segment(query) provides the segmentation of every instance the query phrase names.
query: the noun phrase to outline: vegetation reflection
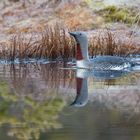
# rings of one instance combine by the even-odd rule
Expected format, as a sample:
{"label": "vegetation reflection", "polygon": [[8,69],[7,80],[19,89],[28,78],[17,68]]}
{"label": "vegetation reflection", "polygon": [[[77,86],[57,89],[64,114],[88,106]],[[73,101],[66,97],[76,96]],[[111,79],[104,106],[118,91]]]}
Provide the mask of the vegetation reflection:
{"label": "vegetation reflection", "polygon": [[60,99],[56,98],[42,101],[36,101],[30,96],[23,97],[19,96],[14,93],[10,92],[9,88],[6,82],[1,82],[0,85],[0,124],[1,126],[5,124],[10,124],[10,128],[8,132],[8,136],[13,136],[20,140],[24,140],[33,139],[37,140],[40,136],[40,132],[44,132],[50,129],[55,128],[59,128],[62,126],[61,125],[57,120],[59,112],[63,109],[65,103]]}

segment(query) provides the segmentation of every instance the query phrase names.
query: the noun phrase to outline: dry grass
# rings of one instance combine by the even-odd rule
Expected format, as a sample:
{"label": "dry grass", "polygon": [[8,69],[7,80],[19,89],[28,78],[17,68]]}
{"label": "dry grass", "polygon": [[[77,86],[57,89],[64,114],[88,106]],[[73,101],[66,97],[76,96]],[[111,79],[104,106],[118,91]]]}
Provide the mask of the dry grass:
{"label": "dry grass", "polygon": [[[69,4],[66,4],[60,8],[55,11],[56,17],[58,17],[60,21],[61,20],[63,24],[67,26],[68,28],[72,29],[76,27],[78,29],[83,29],[85,30],[93,28],[98,25],[99,25],[99,21],[101,25],[101,23],[100,20],[96,17],[98,16],[93,15],[92,11],[90,10],[92,9],[90,9],[83,5],[84,6],[80,5],[76,5],[68,3]],[[86,16],[86,21],[85,19]]]}
{"label": "dry grass", "polygon": [[89,44],[90,45],[89,50],[90,56],[103,55],[120,56],[128,56],[130,54],[140,54],[140,49],[138,49],[138,48],[133,41],[133,40],[134,39],[130,38],[126,40],[127,39],[121,39],[114,33],[113,33],[107,29],[108,30],[106,30],[102,33],[101,33],[97,36],[92,37]]}
{"label": "dry grass", "polygon": [[67,35],[66,36],[66,31],[58,26],[57,24],[54,28],[50,27],[46,28],[47,29],[43,32],[36,34],[31,34],[28,38],[22,34],[15,35],[11,38],[10,43],[7,47],[3,46],[2,48],[7,48],[1,50],[1,54],[0,57],[6,59],[13,61],[17,58],[21,60],[24,59],[35,58],[39,59],[44,58],[53,60],[56,59],[66,59],[73,58],[75,53],[74,41]]}
{"label": "dry grass", "polygon": [[41,38],[39,42],[38,43],[37,55],[39,54],[39,56],[37,57],[42,58],[40,57],[54,59],[59,58],[66,59],[74,57],[75,51],[74,45],[71,45],[74,43],[69,36],[65,35],[67,34],[65,30],[62,27],[62,29],[57,25],[56,24],[55,28],[47,28],[46,31],[45,31],[41,34]]}
{"label": "dry grass", "polygon": [[[75,58],[75,43],[74,39],[70,37],[65,29],[60,27],[61,26],[57,25],[54,27],[49,27],[43,32],[36,34],[32,34],[28,37],[21,34],[14,35],[11,39],[9,45],[3,44],[0,45],[0,58],[13,61],[17,58],[20,60],[32,58],[40,59],[43,58],[51,60],[69,60],[73,58]],[[118,39],[116,35],[110,31],[108,30],[107,30],[102,33],[96,36],[94,36],[90,39],[89,48],[89,52],[90,56],[103,55],[108,55],[127,56],[130,54],[136,54],[134,53],[140,54],[140,49],[138,49],[136,45],[133,43],[132,38],[126,41],[126,40],[121,41],[123,40]]]}

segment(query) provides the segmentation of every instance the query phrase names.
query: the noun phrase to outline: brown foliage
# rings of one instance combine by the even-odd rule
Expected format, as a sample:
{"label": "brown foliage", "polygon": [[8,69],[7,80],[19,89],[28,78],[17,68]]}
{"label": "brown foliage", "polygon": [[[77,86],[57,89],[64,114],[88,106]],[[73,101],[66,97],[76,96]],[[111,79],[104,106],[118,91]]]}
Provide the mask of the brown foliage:
{"label": "brown foliage", "polygon": [[100,55],[108,55],[115,56],[113,55],[120,56],[128,56],[130,54],[136,54],[134,53],[139,54],[140,52],[140,51],[134,43],[132,39],[133,38],[126,39],[128,40],[124,39],[122,40],[115,35],[117,34],[110,32],[112,31],[106,30],[105,32],[101,33],[97,36],[92,37],[89,44],[90,44],[89,51],[89,52],[91,56]]}
{"label": "brown foliage", "polygon": [[[41,58],[45,58],[51,60],[68,60],[74,58],[75,58],[75,43],[74,39],[70,38],[65,29],[60,27],[61,26],[57,25],[54,27],[47,27],[45,31],[36,34],[32,34],[28,37],[21,34],[14,35],[11,39],[9,45],[6,46],[6,44],[1,44],[0,49],[1,47],[0,53],[0,57],[4,59],[12,60],[13,61],[17,58],[20,60],[32,58],[40,59]],[[123,40],[118,39],[116,35],[107,29],[106,31],[96,36],[94,36],[90,39],[89,44],[89,52],[90,56],[101,55],[106,55],[127,56],[130,54],[140,53],[140,49],[137,48],[133,42],[132,39],[126,40],[121,41]]]}
{"label": "brown foliage", "polygon": [[[75,53],[74,43],[72,39],[68,36],[67,37],[66,32],[63,28],[62,30],[57,24],[54,28],[50,27],[46,28],[47,29],[43,32],[36,34],[31,34],[29,38],[29,39],[25,36],[23,34],[19,34],[15,35],[11,38],[10,43],[6,48],[8,48],[6,52],[7,52],[6,59],[9,59],[13,61],[17,58],[21,59],[20,60],[24,59],[33,58],[41,59],[39,58],[56,59],[60,59],[58,58],[64,59],[73,58]],[[6,50],[2,50],[2,54]],[[1,58],[3,58],[3,55],[1,55]]]}

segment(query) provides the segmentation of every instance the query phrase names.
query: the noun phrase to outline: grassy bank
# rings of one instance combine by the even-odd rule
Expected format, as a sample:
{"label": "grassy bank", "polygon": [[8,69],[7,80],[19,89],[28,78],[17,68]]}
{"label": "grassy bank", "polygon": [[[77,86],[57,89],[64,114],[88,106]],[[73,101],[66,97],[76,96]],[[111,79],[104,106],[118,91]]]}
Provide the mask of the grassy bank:
{"label": "grassy bank", "polygon": [[[69,36],[67,29],[72,30],[83,30],[88,31],[92,30],[96,28],[100,29],[100,28],[105,26],[103,21],[110,22],[121,22],[129,24],[133,24],[132,22],[139,23],[136,16],[137,12],[130,9],[119,8],[112,6],[105,7],[96,11],[90,8],[89,4],[91,1],[80,0],[76,1],[70,0],[62,1],[64,0],[56,1],[58,0],[47,1],[27,0],[29,1],[11,0],[7,0],[7,2],[4,0],[2,6],[0,5],[1,12],[0,17],[0,59],[10,60],[14,61],[16,58],[23,59],[35,58],[39,59],[42,58],[46,58],[52,60],[56,59],[63,60],[67,60],[70,58],[74,58],[76,52],[74,39]],[[91,34],[92,37],[89,40],[89,53],[91,56],[100,55],[115,55],[122,56],[135,53],[139,54],[140,52],[137,45],[134,43],[133,38],[129,37],[127,40],[122,38],[123,39],[118,38],[114,32],[110,30],[102,30],[101,33],[97,33],[97,35]],[[126,28],[124,32],[130,28]]]}
{"label": "grassy bank", "polygon": [[[34,58],[41,59],[39,58],[44,58],[52,60],[57,59],[63,60],[67,60],[70,58],[75,58],[76,48],[76,44],[74,39],[70,37],[70,36],[66,30],[58,25],[55,26],[46,28],[46,30],[42,32],[37,34],[33,34],[33,33],[28,36],[26,36],[22,34],[17,34],[11,37],[11,38],[8,44],[1,44],[0,58],[3,59],[10,60],[14,61],[17,58],[21,60],[25,59]],[[93,35],[89,40],[89,52],[90,56],[101,55],[112,55],[123,56],[131,54],[138,54],[140,53],[140,49],[134,44],[132,37],[127,40],[121,40],[117,37],[115,33],[114,33],[109,30],[103,30],[99,32],[98,31],[98,35]]]}
{"label": "grassy bank", "polygon": [[139,22],[139,17],[138,10],[133,8],[125,7],[119,7],[112,5],[114,6],[108,6],[102,9],[97,12],[99,15],[104,17],[106,23],[107,22],[120,22],[130,25],[132,25],[136,23],[139,25],[140,21]]}

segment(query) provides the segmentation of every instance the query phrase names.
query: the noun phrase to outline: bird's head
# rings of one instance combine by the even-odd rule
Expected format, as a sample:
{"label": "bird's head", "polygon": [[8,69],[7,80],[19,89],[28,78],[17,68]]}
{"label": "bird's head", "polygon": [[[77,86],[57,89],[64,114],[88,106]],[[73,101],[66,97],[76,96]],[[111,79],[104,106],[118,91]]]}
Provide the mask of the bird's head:
{"label": "bird's head", "polygon": [[82,45],[83,44],[87,43],[88,41],[86,33],[82,31],[76,31],[74,32],[69,32],[70,35],[74,37],[77,43]]}

